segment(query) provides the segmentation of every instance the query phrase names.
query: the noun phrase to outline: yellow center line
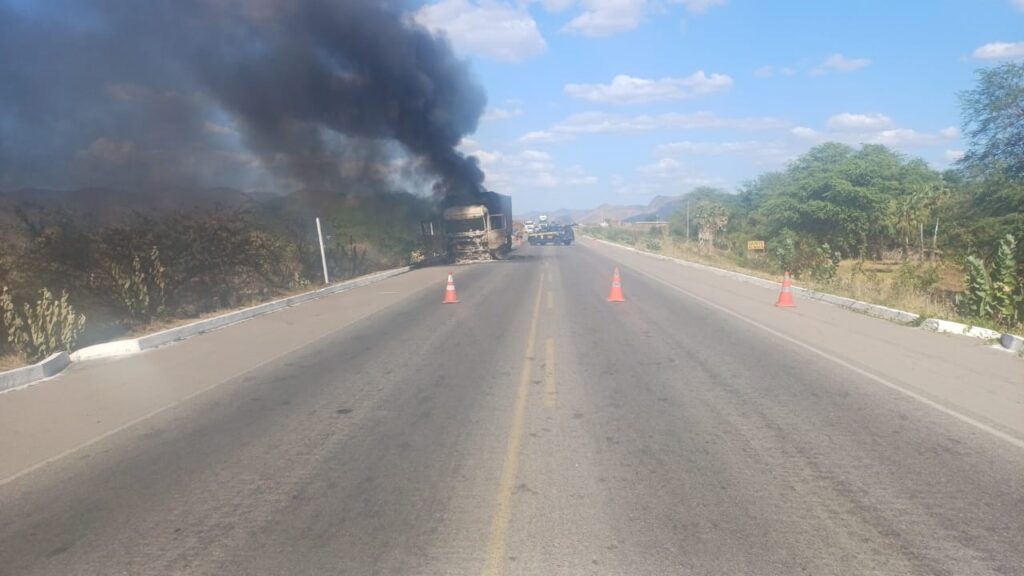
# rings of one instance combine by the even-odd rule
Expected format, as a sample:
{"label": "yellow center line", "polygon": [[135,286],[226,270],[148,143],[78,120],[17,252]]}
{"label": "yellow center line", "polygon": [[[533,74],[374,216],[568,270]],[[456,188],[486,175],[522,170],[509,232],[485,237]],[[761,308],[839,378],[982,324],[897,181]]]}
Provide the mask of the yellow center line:
{"label": "yellow center line", "polygon": [[543,403],[546,408],[554,408],[557,404],[557,394],[555,376],[554,340],[551,338],[546,339],[546,349],[544,369],[545,373]]}
{"label": "yellow center line", "polygon": [[518,462],[527,404],[538,322],[543,293],[544,281],[543,276],[540,282],[531,320],[514,409],[513,420],[504,461],[504,466],[500,481],[497,502],[487,547],[486,562],[483,572],[483,576],[496,576],[503,573],[511,507],[511,500],[518,471]]}

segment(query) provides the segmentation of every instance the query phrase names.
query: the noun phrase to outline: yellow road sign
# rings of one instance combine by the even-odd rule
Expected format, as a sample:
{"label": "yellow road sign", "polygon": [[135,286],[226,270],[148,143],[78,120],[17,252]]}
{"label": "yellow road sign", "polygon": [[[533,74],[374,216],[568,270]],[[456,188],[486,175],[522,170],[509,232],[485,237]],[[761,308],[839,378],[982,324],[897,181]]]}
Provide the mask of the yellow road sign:
{"label": "yellow road sign", "polygon": [[765,241],[761,240],[752,240],[747,242],[747,251],[754,251],[758,250],[763,251],[765,250]]}

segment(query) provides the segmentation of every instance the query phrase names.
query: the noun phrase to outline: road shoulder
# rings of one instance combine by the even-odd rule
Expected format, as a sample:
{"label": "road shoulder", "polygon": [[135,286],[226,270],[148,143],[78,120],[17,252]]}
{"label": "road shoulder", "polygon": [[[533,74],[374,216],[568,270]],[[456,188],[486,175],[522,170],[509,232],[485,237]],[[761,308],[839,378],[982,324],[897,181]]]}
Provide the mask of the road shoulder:
{"label": "road shoulder", "polygon": [[252,371],[361,320],[436,283],[438,270],[429,267],[246,321],[185,340],[173,346],[164,347],[121,358],[75,363],[53,379],[0,395],[0,485],[56,459]]}

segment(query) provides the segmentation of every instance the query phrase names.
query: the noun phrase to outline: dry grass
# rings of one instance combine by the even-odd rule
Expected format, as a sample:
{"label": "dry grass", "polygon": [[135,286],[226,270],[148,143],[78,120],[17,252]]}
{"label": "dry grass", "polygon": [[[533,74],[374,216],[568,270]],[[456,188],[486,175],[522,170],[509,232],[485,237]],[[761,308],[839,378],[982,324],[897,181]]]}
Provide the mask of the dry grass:
{"label": "dry grass", "polygon": [[806,287],[875,304],[916,313],[924,317],[935,317],[957,319],[958,315],[947,293],[938,290],[928,293],[906,287],[896,281],[892,270],[884,273],[869,272],[865,275],[843,270],[842,264],[834,282],[820,283],[809,281],[799,283]]}
{"label": "dry grass", "polygon": [[123,338],[135,338],[203,320],[219,316],[277,300],[306,293],[325,287],[321,284],[307,286],[278,292],[264,300],[254,300],[248,303],[232,308],[222,308],[195,316],[180,318],[170,318],[160,319],[143,326],[138,327],[126,333]]}
{"label": "dry grass", "polygon": [[[945,263],[936,264],[940,277],[935,289],[945,292],[960,292],[964,290],[963,272],[958,268]],[[862,267],[863,271],[877,274],[882,278],[892,278],[902,264],[901,261],[886,260],[888,261],[866,261]],[[839,276],[850,276],[859,261],[855,259],[840,261],[839,268]],[[916,261],[911,260],[910,264],[916,264]]]}
{"label": "dry grass", "polygon": [[[116,338],[121,339],[137,338],[142,336],[225,314],[275,300],[301,294],[315,290],[324,286],[318,284],[279,292],[264,300],[255,300],[249,303],[233,308],[227,308],[211,311],[197,316],[180,318],[169,318],[161,319],[128,331]],[[0,355],[0,372],[29,365],[21,355],[14,353]]]}
{"label": "dry grass", "polygon": [[1,372],[17,368],[27,365],[23,358],[17,354],[5,354],[0,356],[0,372]]}
{"label": "dry grass", "polygon": [[[963,290],[962,272],[955,266],[942,263],[937,264],[938,282],[928,291],[919,290],[900,281],[899,271],[903,263],[899,261],[871,261],[845,260],[840,263],[836,278],[829,282],[817,282],[806,275],[795,283],[802,287],[915,313],[925,317],[936,317],[973,323],[958,314],[952,302],[952,295]],[[663,236],[659,253],[668,256],[709,265],[774,281],[781,279],[777,273],[745,265],[730,253],[718,251],[698,251],[696,243],[677,242]],[[637,235],[633,246],[639,249],[654,252],[645,244],[645,235]],[[624,238],[615,238],[621,242]]]}

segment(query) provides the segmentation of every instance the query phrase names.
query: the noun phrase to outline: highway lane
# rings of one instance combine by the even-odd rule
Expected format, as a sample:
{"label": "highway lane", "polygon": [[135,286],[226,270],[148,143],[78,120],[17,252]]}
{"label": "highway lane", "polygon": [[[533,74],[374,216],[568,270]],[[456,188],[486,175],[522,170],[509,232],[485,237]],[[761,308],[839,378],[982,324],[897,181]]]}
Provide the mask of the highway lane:
{"label": "highway lane", "polygon": [[[889,388],[685,295],[624,264],[625,304],[605,303],[613,260],[589,247],[524,248],[513,261],[456,269],[460,304],[441,306],[444,270],[437,270],[436,288],[412,291],[340,331],[326,330],[311,343],[0,488],[0,574],[1024,574],[1024,451]],[[742,307],[736,297],[722,291],[720,305]]]}

